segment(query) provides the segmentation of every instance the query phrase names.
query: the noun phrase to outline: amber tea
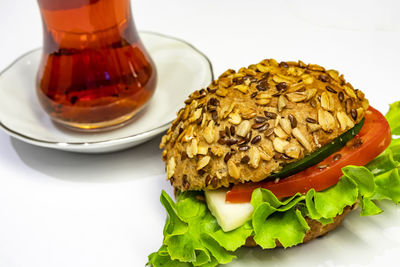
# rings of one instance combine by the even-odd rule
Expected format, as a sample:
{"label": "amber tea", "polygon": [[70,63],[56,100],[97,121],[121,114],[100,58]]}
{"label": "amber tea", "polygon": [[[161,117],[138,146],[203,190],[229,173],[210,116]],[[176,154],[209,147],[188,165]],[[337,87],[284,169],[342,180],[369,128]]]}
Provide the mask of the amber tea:
{"label": "amber tea", "polygon": [[38,0],[43,22],[43,52],[41,62],[37,76],[37,93],[41,104],[54,121],[76,129],[93,130],[114,127],[128,121],[139,111],[143,108],[153,94],[156,83],[156,69],[151,59],[144,48],[139,38],[132,19],[129,0]]}

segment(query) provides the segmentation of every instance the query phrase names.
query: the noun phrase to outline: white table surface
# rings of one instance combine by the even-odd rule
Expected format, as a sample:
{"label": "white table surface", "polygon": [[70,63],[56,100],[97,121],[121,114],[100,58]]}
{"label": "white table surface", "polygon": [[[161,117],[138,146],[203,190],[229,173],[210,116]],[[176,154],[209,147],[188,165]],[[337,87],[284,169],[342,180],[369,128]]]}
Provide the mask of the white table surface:
{"label": "white table surface", "polygon": [[[143,266],[149,254],[161,245],[165,213],[159,201],[161,189],[172,192],[166,180],[159,146],[160,136],[136,148],[112,154],[94,155],[75,154],[36,147],[11,138],[1,130],[0,135],[0,267],[30,267]],[[395,0],[367,0],[305,1],[287,0],[276,1],[256,0],[248,1],[226,0],[132,0],[137,29],[161,32],[187,40],[206,54],[212,62],[216,76],[228,68],[237,69],[270,57],[280,60],[303,60],[339,70],[355,87],[364,90],[372,105],[383,112],[387,111],[389,102],[400,99],[398,79],[400,71],[400,2]],[[235,262],[232,266],[264,265],[281,266],[399,266],[397,259],[400,252],[400,208],[383,202],[386,213],[372,218],[362,218],[353,213],[335,234],[295,249],[262,252],[258,250],[241,250],[239,254],[246,259]],[[41,45],[41,22],[36,0],[0,0],[0,69],[4,68],[21,54]]]}

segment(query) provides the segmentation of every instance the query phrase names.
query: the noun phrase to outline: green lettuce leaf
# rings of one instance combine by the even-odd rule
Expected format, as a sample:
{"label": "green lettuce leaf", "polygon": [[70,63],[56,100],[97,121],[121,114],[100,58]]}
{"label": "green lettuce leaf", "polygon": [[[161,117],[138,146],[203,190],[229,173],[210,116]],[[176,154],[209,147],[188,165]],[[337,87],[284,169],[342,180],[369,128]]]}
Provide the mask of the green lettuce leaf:
{"label": "green lettuce leaf", "polygon": [[319,192],[315,192],[314,199],[314,204],[317,211],[323,218],[327,219],[335,217],[343,212],[343,209],[347,206],[351,206],[356,202],[358,193],[357,186],[352,180],[345,176],[343,176],[336,185],[323,191]]}
{"label": "green lettuce leaf", "polygon": [[276,246],[276,239],[285,247],[289,247],[302,242],[306,231],[309,229],[307,224],[299,209],[295,208],[296,204],[303,200],[305,197],[298,194],[281,202],[270,190],[259,188],[253,191],[251,202],[254,208],[254,211],[252,219],[254,230],[254,240],[263,248],[272,248]]}
{"label": "green lettuce leaf", "polygon": [[393,135],[400,135],[400,101],[398,101],[392,104],[391,104],[388,112],[385,116],[389,124],[391,131]]}
{"label": "green lettuce leaf", "polygon": [[254,237],[255,242],[263,248],[275,248],[277,239],[285,248],[298,244],[302,242],[306,232],[309,228],[305,220],[300,211],[300,210],[293,208],[280,212],[271,212],[272,208],[267,202],[259,205],[253,216],[253,223],[255,232]]}
{"label": "green lettuce leaf", "polygon": [[389,149],[391,150],[393,155],[393,159],[397,162],[400,162],[400,138],[398,139],[392,139],[392,141],[390,145],[389,144]]}
{"label": "green lettuce leaf", "polygon": [[359,192],[359,195],[363,197],[371,197],[373,194],[375,189],[374,176],[371,171],[364,167],[354,166],[347,166],[341,169],[344,175],[344,177],[349,178],[354,182],[355,182]]}
{"label": "green lettuce leaf", "polygon": [[227,263],[232,261],[236,257],[227,251],[229,250],[233,251],[244,244],[246,240],[253,232],[250,222],[232,231],[224,233],[208,209],[205,202],[201,200],[202,192],[193,192],[178,193],[176,204],[168,195],[165,191],[162,191],[161,197],[161,201],[167,212],[167,217],[164,229],[164,236],[163,245],[158,252],[152,253],[149,257],[148,265],[157,266],[200,266],[204,267]]}
{"label": "green lettuce leaf", "polygon": [[369,216],[378,214],[382,213],[382,210],[369,198],[362,198],[361,201],[361,216]]}
{"label": "green lettuce leaf", "polygon": [[[227,250],[230,251],[234,251],[245,244],[247,237],[251,236],[253,232],[253,228],[251,224],[251,220],[245,223],[245,224],[238,228],[228,232],[224,232],[221,228],[209,234],[219,243],[219,244]],[[214,222],[216,222],[215,219]]]}
{"label": "green lettuce leaf", "polygon": [[369,163],[365,166],[372,172],[372,174],[376,176],[382,174],[399,166],[400,165],[398,161],[398,159],[395,159],[393,151],[397,151],[395,152],[398,153],[397,157],[400,156],[400,142],[398,142],[398,147],[395,146],[397,145],[393,145],[393,147],[391,147],[395,140],[394,139],[391,143],[390,147],[384,151],[384,152]]}
{"label": "green lettuce leaf", "polygon": [[400,201],[400,181],[399,172],[398,168],[396,168],[392,170],[384,173],[376,177],[375,178],[376,188],[375,193],[372,199],[380,200],[385,199],[392,200],[397,205]]}

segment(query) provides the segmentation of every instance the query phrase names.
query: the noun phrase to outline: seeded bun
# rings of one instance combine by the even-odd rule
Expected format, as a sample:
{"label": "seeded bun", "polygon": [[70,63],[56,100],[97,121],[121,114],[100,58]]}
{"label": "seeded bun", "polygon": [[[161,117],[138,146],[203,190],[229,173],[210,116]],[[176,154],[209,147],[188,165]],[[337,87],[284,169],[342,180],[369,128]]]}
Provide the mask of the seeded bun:
{"label": "seeded bun", "polygon": [[360,90],[356,90],[336,70],[326,70],[320,66],[312,64],[307,65],[302,62],[285,62],[277,63],[273,58],[237,71],[227,70],[207,88],[193,92],[185,102],[186,106],[179,111],[176,119],[162,140],[160,147],[163,148],[163,158],[167,166],[167,177],[175,188],[182,191],[191,190],[215,189],[249,181],[261,181],[271,173],[279,171],[287,164],[300,159],[311,153],[351,128],[362,119],[369,104]]}

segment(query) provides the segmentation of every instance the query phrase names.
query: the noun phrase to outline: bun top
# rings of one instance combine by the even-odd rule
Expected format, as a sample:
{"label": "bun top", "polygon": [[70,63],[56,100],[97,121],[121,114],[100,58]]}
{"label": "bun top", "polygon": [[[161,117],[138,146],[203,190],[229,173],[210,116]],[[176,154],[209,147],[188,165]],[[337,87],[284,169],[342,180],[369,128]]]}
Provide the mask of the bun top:
{"label": "bun top", "polygon": [[322,66],[311,64],[307,65],[302,62],[280,62],[270,59],[236,71],[230,69],[225,72],[207,88],[193,92],[185,102],[186,106],[177,112],[177,117],[162,140],[160,147],[164,149],[163,158],[167,166],[167,177],[175,188],[182,191],[191,190],[214,189],[248,181],[260,181],[266,178],[270,173],[279,171],[284,165],[300,159],[326,144],[352,127],[362,119],[369,104],[360,90],[356,90],[335,70],[325,70]]}

